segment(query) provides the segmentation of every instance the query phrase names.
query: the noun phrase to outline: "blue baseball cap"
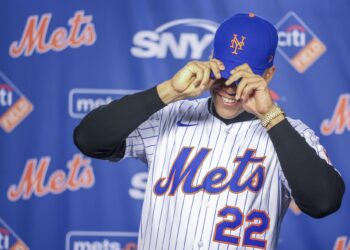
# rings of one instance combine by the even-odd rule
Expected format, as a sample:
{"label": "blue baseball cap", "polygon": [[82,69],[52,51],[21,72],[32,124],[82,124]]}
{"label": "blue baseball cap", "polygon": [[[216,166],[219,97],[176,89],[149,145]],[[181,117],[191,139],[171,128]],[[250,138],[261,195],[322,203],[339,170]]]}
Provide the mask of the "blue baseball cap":
{"label": "blue baseball cap", "polygon": [[[227,78],[231,75],[230,71],[241,64],[246,63],[250,66],[254,73],[262,76],[265,70],[273,65],[274,57],[278,42],[278,36],[276,28],[270,23],[262,18],[252,13],[248,14],[237,14],[225,20],[218,28],[215,34],[213,48],[213,57],[223,62],[226,69],[220,72],[223,78]],[[212,72],[210,77],[215,78],[214,74]]]}

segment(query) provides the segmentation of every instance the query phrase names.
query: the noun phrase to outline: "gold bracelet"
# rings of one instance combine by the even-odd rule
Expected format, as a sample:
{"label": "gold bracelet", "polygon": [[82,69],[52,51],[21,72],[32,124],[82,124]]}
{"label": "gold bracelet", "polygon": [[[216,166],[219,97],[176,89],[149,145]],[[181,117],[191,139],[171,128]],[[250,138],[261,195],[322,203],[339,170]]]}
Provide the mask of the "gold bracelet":
{"label": "gold bracelet", "polygon": [[285,119],[285,115],[281,114],[272,120],[270,122],[266,127],[267,132],[269,130],[277,124]]}
{"label": "gold bracelet", "polygon": [[261,124],[266,128],[271,121],[275,118],[282,114],[284,117],[285,115],[285,114],[283,110],[277,105],[274,105],[274,106],[271,111],[270,111],[266,114],[264,116],[261,120]]}

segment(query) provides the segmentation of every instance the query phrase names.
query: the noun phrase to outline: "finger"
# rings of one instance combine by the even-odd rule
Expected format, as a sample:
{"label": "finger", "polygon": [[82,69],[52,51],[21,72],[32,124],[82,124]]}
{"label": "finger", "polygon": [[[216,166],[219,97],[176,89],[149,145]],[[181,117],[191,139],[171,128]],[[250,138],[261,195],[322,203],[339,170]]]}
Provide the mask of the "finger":
{"label": "finger", "polygon": [[260,82],[261,80],[261,79],[256,77],[253,77],[249,78],[243,78],[238,85],[236,91],[235,99],[238,100],[240,100],[242,95],[243,90],[244,90],[249,83],[251,83]]}
{"label": "finger", "polygon": [[257,76],[253,74],[245,71],[240,70],[242,71],[236,71],[225,81],[225,85],[228,86],[232,84],[234,82],[243,77],[246,78],[254,77]]}
{"label": "finger", "polygon": [[202,80],[203,76],[203,68],[199,66],[199,64],[195,62],[193,62],[189,65],[189,69],[194,73],[195,77],[194,81],[192,83],[196,86],[194,87],[198,87],[200,84]]}
{"label": "finger", "polygon": [[252,68],[251,70],[250,66],[246,63],[243,64],[236,67],[232,70],[229,72],[232,74],[237,71],[245,71],[249,73],[253,73]]}
{"label": "finger", "polygon": [[211,70],[214,74],[216,79],[220,79],[221,78],[220,67],[219,63],[213,60],[211,61],[210,62],[210,66]]}
{"label": "finger", "polygon": [[204,89],[202,90],[206,89],[210,79],[210,68],[209,66],[207,67],[203,67],[203,76],[202,80],[200,84],[200,88]]}
{"label": "finger", "polygon": [[257,90],[258,90],[258,89],[261,84],[262,83],[256,82],[251,82],[253,83],[248,83],[244,89],[243,90],[241,96],[242,96],[242,100],[245,101]]}
{"label": "finger", "polygon": [[219,69],[222,70],[226,69],[225,68],[225,66],[223,62],[219,60],[214,58],[215,59],[210,60],[218,64],[219,65]]}

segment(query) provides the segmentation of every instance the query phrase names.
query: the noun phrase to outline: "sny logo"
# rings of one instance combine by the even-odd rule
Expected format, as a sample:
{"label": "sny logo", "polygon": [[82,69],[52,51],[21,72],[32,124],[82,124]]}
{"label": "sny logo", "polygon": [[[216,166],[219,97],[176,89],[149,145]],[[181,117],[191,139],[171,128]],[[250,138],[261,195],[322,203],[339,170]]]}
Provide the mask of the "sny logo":
{"label": "sny logo", "polygon": [[31,102],[22,94],[10,80],[0,71],[0,125],[4,130],[4,131],[8,133],[12,131],[16,126],[20,124],[29,113],[33,110],[33,106]]}
{"label": "sny logo", "polygon": [[185,59],[186,57],[190,59],[200,59],[207,48],[209,56],[209,46],[214,38],[214,34],[218,26],[218,23],[203,19],[182,19],[169,22],[157,27],[154,31],[150,30],[143,30],[136,33],[133,38],[133,46],[131,49],[131,54],[136,57],[145,58],[167,58],[169,51],[175,59]]}
{"label": "sny logo", "polygon": [[35,50],[36,52],[41,54],[50,51],[48,50],[61,51],[68,47],[77,48],[83,45],[90,46],[95,43],[97,37],[94,25],[92,22],[93,16],[84,16],[84,11],[81,10],[76,12],[72,18],[68,22],[70,29],[63,27],[59,27],[54,30],[48,39],[46,39],[52,15],[51,13],[44,14],[40,19],[38,15],[30,16],[28,19],[20,41],[16,41],[12,42],[9,49],[9,53],[11,57],[16,58],[22,55],[27,56],[31,56]]}
{"label": "sny logo", "polygon": [[230,48],[233,48],[232,54],[233,54],[237,55],[238,53],[237,54],[237,49],[239,50],[243,50],[242,47],[243,47],[245,43],[244,42],[246,38],[247,37],[241,36],[241,41],[238,40],[237,35],[238,34],[234,34],[232,39],[231,42]]}
{"label": "sny logo", "polygon": [[279,39],[278,46],[279,44],[278,50],[287,61],[300,73],[304,72],[326,51],[326,47],[320,40],[299,17],[293,12],[288,12],[276,25],[278,32]]}
{"label": "sny logo", "polygon": [[0,218],[0,250],[29,250],[29,248],[17,235],[7,224],[5,221]]}
{"label": "sny logo", "polygon": [[349,132],[350,130],[350,94],[342,94],[339,98],[331,119],[327,119],[323,120],[323,121],[320,128],[322,134],[326,136],[333,134],[331,133],[339,134],[343,134],[346,128]]}

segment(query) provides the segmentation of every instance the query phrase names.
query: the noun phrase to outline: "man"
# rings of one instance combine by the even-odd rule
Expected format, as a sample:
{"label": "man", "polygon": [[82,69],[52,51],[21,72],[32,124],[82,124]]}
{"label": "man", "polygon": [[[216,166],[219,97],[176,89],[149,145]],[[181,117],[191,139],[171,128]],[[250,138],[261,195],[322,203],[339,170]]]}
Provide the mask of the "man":
{"label": "man", "polygon": [[[113,160],[132,157],[140,159],[149,165],[149,175],[143,207],[139,236],[138,249],[218,249],[221,245],[226,249],[246,248],[275,249],[281,222],[292,197],[303,212],[317,218],[325,216],[339,209],[344,191],[344,184],[339,174],[331,165],[314,132],[299,120],[287,119],[283,111],[272,100],[268,85],[275,71],[273,61],[277,44],[277,31],[269,22],[251,13],[234,15],[222,23],[215,34],[213,59],[208,62],[191,61],[170,79],[148,90],[132,95],[126,96],[107,105],[96,109],[86,116],[74,132],[74,140],[80,150],[91,157]],[[191,101],[186,98],[198,96],[210,89],[211,97]]]}

